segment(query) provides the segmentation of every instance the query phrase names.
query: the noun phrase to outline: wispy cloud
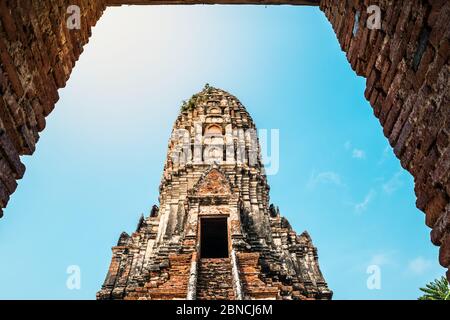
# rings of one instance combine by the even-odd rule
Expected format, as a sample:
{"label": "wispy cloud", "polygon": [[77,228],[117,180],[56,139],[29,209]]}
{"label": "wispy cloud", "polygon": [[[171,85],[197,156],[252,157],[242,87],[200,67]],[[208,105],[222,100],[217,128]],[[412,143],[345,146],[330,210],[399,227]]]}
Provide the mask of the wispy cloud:
{"label": "wispy cloud", "polygon": [[401,187],[403,186],[403,182],[401,178],[403,173],[401,170],[396,173],[385,183],[382,186],[383,191],[387,194],[391,195]]}
{"label": "wispy cloud", "polygon": [[321,172],[317,174],[316,175],[313,171],[308,182],[308,188],[312,189],[316,187],[317,185],[322,184],[329,184],[339,186],[343,186],[343,183],[341,177],[338,173],[331,171],[324,171],[326,172]]}
{"label": "wispy cloud", "polygon": [[361,213],[367,210],[368,207],[370,203],[373,199],[375,197],[376,193],[372,188],[365,197],[363,201],[359,203],[354,204],[354,211],[357,213]]}
{"label": "wispy cloud", "polygon": [[380,158],[380,159],[377,164],[380,165],[381,165],[388,159],[390,150],[391,150],[391,147],[389,145],[387,146],[383,149],[382,154]]}
{"label": "wispy cloud", "polygon": [[415,275],[419,275],[423,274],[430,269],[433,265],[433,261],[424,258],[420,256],[410,261],[408,264],[407,270],[411,273]]}
{"label": "wispy cloud", "polygon": [[365,151],[360,149],[355,149],[357,148],[353,149],[352,153],[352,157],[358,159],[364,159],[366,156]]}
{"label": "wispy cloud", "polygon": [[369,265],[373,265],[382,266],[386,265],[393,264],[393,253],[391,252],[379,252],[381,253],[374,254],[371,258],[368,264]]}
{"label": "wispy cloud", "polygon": [[352,158],[359,159],[365,159],[366,157],[366,152],[363,150],[352,146],[352,145],[351,141],[346,141],[344,145],[344,147],[347,151],[351,151],[352,153]]}

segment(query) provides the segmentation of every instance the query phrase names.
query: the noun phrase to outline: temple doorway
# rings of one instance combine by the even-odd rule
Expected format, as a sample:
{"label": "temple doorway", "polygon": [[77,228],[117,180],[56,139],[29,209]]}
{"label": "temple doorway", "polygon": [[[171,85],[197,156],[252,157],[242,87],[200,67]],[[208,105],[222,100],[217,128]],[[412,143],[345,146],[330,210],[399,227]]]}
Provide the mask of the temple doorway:
{"label": "temple doorway", "polygon": [[229,256],[228,251],[228,237],[227,222],[227,218],[202,218],[200,232],[201,236],[200,243],[200,254],[201,258],[226,258]]}

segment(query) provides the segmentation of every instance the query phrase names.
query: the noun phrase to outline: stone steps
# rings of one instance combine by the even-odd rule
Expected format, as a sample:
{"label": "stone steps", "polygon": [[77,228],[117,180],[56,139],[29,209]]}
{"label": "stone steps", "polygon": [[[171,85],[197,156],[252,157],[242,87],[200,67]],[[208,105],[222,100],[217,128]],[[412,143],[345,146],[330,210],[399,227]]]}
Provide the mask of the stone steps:
{"label": "stone steps", "polygon": [[197,300],[234,300],[235,296],[233,287],[231,262],[230,258],[209,258],[207,259],[200,259],[199,265],[197,283]]}

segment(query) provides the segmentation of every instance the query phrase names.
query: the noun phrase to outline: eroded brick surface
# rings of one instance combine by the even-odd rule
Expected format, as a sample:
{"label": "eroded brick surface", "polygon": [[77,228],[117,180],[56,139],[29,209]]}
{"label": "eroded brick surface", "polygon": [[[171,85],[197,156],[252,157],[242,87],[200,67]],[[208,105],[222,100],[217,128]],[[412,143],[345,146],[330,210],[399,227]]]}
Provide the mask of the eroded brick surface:
{"label": "eroded brick surface", "polygon": [[235,296],[232,277],[232,266],[230,258],[210,258],[208,259],[201,259],[199,262],[199,266],[196,293],[197,291],[196,298],[199,300],[207,299],[218,300],[234,300]]}
{"label": "eroded brick surface", "polygon": [[[384,134],[388,139],[403,167],[414,176],[417,207],[426,213],[425,223],[432,229],[433,244],[441,245],[440,262],[445,267],[449,267],[449,259],[441,258],[449,255],[447,241],[450,228],[448,209],[450,194],[450,93],[449,89],[450,73],[449,57],[450,25],[450,1],[397,0],[347,1],[322,0],[320,6],[331,23],[343,50],[356,73],[367,78],[367,84],[365,95],[372,105],[375,115],[380,120]],[[367,9],[369,5],[378,5],[381,10],[381,29],[368,29],[367,24],[369,14]]]}
{"label": "eroded brick surface", "polygon": [[[45,128],[45,118],[53,109],[58,99],[58,89],[64,87],[72,70],[91,34],[91,29],[96,23],[105,8],[105,2],[101,0],[92,1],[86,0],[54,0],[50,1],[28,0],[3,0],[0,4],[0,120],[0,216],[16,186],[15,180],[22,178],[25,169],[19,157],[33,153],[41,131]],[[82,14],[81,29],[70,30],[66,27],[68,17],[67,10],[70,5],[79,5]]]}
{"label": "eroded brick surface", "polygon": [[[435,245],[441,245],[440,262],[448,268],[448,252],[450,181],[450,145],[449,68],[449,40],[450,2],[441,0],[321,0],[320,7],[329,20],[353,69],[367,80],[366,96],[381,124],[384,132],[404,168],[414,176],[417,207],[426,213],[426,224],[432,228],[432,240]],[[30,0],[2,0],[0,7],[0,217],[17,185],[16,180],[22,177],[25,169],[19,156],[33,154],[41,130],[45,129],[45,118],[53,109],[58,99],[58,89],[64,86],[72,70],[91,34],[91,29],[99,19],[107,4],[119,5],[132,2],[125,0],[54,0],[50,1]],[[368,16],[367,9],[368,5],[379,5],[382,13],[382,29],[370,31],[366,26]],[[67,9],[71,5],[79,5],[82,15],[80,31],[66,29]],[[315,4],[319,1],[299,1],[293,2],[276,0],[268,3]],[[160,4],[167,1],[137,0],[132,3]]]}

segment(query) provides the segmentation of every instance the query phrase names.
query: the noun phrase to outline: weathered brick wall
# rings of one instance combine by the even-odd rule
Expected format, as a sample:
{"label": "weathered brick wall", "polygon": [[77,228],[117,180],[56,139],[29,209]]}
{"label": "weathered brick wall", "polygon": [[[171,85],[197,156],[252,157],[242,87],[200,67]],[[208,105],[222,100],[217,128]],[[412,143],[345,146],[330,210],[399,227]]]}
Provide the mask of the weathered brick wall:
{"label": "weathered brick wall", "polygon": [[145,300],[149,299],[156,300],[186,299],[188,287],[189,273],[191,265],[192,254],[182,254],[178,255],[169,255],[169,264],[162,276],[161,272],[156,272],[150,276],[150,281],[145,284],[144,287],[137,287],[133,290],[127,293],[125,300]]}
{"label": "weathered brick wall", "polygon": [[[54,0],[50,1],[30,0],[1,0],[0,8],[0,135],[0,216],[17,185],[16,180],[22,178],[25,169],[18,156],[33,154],[40,133],[45,127],[45,118],[53,109],[58,99],[58,89],[64,87],[72,70],[91,34],[91,29],[100,17],[105,7],[105,0]],[[70,5],[78,5],[81,10],[81,29],[69,30],[66,24],[70,15],[66,12]]]}
{"label": "weathered brick wall", "polygon": [[[426,213],[426,224],[433,229],[432,234],[433,243],[440,246],[440,264],[448,268],[450,264],[450,179],[450,135],[449,74],[450,2],[445,0],[398,0],[344,1],[322,0],[320,6],[331,23],[341,46],[356,73],[367,78],[366,96],[373,108],[375,116],[380,120],[384,132],[401,163],[415,178],[415,190],[417,197],[417,207]],[[367,11],[368,5],[378,5],[381,9],[381,29],[369,29],[366,24],[370,15]]]}
{"label": "weathered brick wall", "polygon": [[259,263],[260,253],[238,253],[237,256],[238,260],[239,272],[241,279],[245,297],[249,299],[261,299],[272,300],[276,299],[280,290],[281,284],[280,282],[263,282],[260,278],[262,272]]}
{"label": "weathered brick wall", "polygon": [[236,298],[234,293],[232,277],[232,270],[230,258],[211,258],[209,259],[200,259],[199,267],[196,291],[197,289],[196,300],[233,300]]}
{"label": "weathered brick wall", "polygon": [[[426,224],[433,229],[431,236],[433,243],[441,246],[439,262],[447,268],[450,264],[450,115],[448,82],[449,78],[449,41],[450,1],[443,0],[321,0],[320,6],[333,26],[340,44],[353,68],[358,74],[367,78],[366,97],[370,102],[397,156],[403,165],[415,178],[417,206],[426,213]],[[1,0],[0,5],[0,215],[17,186],[16,180],[22,177],[25,169],[19,157],[33,153],[41,131],[45,128],[45,118],[53,109],[58,99],[58,89],[64,86],[91,33],[91,28],[96,24],[107,4],[118,4],[116,0]],[[366,9],[370,5],[378,5],[382,10],[382,30],[369,30],[366,26],[368,15]],[[67,9],[70,5],[77,5],[82,9],[81,30],[66,29]],[[303,1],[275,0],[273,3],[299,4]],[[150,4],[180,2],[176,1],[135,1]],[[207,3],[229,3],[218,0]],[[235,3],[255,3],[250,0]],[[304,1],[308,5],[318,1]]]}

